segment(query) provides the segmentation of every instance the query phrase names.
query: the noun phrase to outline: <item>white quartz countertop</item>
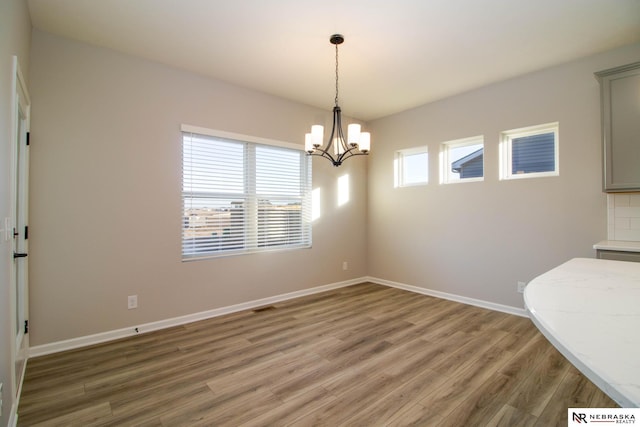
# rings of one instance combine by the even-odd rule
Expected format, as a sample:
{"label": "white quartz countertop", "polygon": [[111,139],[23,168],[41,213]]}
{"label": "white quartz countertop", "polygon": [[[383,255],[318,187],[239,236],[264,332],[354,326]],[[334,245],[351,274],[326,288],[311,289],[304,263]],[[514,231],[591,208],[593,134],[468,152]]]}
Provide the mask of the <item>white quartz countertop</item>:
{"label": "white quartz countertop", "polygon": [[640,263],[595,259],[575,258],[537,277],[526,286],[524,296],[526,308],[533,322],[557,349],[584,374],[622,407],[640,407]]}
{"label": "white quartz countertop", "polygon": [[592,247],[595,249],[616,251],[636,252],[640,252],[640,242],[630,241],[603,240],[599,242]]}

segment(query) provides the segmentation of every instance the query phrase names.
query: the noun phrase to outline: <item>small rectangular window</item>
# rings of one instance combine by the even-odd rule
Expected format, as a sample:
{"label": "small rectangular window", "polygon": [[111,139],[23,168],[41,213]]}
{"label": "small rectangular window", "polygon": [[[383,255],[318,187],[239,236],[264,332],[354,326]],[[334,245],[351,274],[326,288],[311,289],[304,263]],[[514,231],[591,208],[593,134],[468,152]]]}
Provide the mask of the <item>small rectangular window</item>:
{"label": "small rectangular window", "polygon": [[441,183],[450,183],[474,181],[483,181],[484,169],[483,153],[484,149],[484,140],[483,135],[446,142],[442,144],[441,153]]}
{"label": "small rectangular window", "polygon": [[558,133],[559,127],[558,122],[501,132],[501,179],[512,179],[534,177],[555,176],[559,175],[558,152]]}
{"label": "small rectangular window", "polygon": [[395,187],[402,187],[418,185],[423,185],[428,183],[428,154],[427,147],[417,147],[414,148],[397,151],[394,163],[395,173]]}

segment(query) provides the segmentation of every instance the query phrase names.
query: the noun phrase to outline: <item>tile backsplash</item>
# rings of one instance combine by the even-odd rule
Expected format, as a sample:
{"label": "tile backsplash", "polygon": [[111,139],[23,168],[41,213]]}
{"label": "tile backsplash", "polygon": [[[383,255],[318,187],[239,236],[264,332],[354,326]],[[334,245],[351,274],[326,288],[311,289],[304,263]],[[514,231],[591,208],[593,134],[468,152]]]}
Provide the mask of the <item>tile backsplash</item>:
{"label": "tile backsplash", "polygon": [[640,241],[640,193],[610,193],[607,195],[608,217],[608,240],[636,241]]}

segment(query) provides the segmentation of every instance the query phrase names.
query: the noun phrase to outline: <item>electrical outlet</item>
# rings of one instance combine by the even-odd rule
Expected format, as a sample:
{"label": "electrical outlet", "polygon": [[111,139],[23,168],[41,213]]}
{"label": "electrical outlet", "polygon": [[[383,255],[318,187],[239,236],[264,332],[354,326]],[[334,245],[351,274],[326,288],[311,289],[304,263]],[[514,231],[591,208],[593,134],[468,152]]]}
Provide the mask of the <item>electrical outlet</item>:
{"label": "electrical outlet", "polygon": [[345,271],[348,270],[348,263],[347,261],[343,261],[342,265],[342,269]]}
{"label": "electrical outlet", "polygon": [[127,305],[128,309],[134,309],[138,307],[137,295],[130,295],[132,296],[128,296],[128,301]]}
{"label": "electrical outlet", "polygon": [[522,282],[520,281],[518,282],[517,283],[517,292],[520,293],[524,293],[524,290],[526,286],[526,282]]}

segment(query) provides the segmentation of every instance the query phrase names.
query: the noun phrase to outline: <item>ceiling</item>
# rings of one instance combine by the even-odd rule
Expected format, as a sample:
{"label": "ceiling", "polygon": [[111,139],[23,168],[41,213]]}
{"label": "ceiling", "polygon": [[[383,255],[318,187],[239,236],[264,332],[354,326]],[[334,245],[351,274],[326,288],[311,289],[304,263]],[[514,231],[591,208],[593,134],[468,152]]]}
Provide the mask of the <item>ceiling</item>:
{"label": "ceiling", "polygon": [[28,0],[33,26],[41,30],[166,64],[295,101],[329,110],[333,107],[335,84],[335,47],[329,43],[329,35],[339,32],[346,37],[339,49],[340,103],[344,114],[364,120],[375,119],[494,82],[624,45],[640,42],[640,0],[288,0]]}

